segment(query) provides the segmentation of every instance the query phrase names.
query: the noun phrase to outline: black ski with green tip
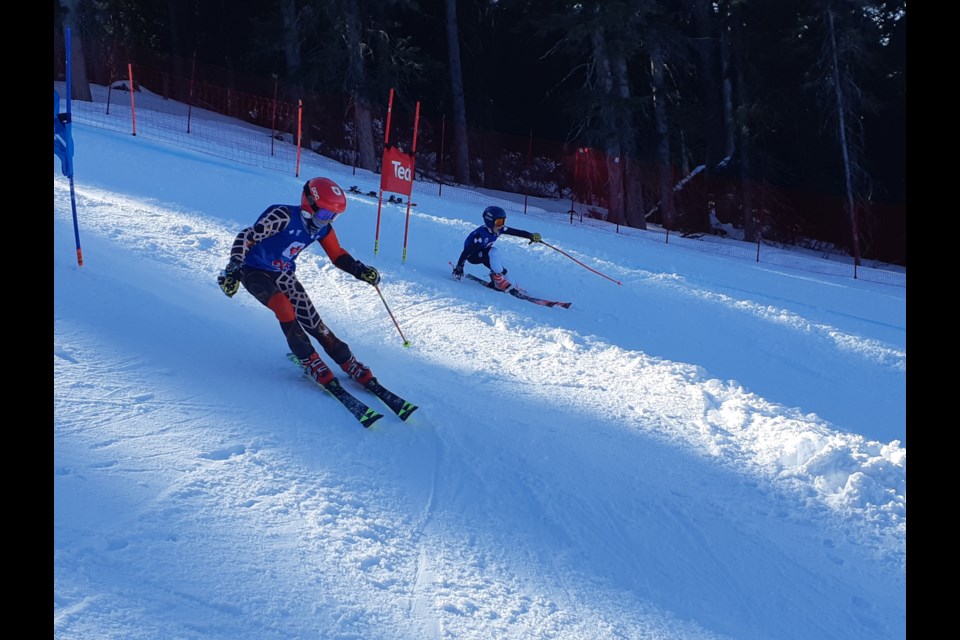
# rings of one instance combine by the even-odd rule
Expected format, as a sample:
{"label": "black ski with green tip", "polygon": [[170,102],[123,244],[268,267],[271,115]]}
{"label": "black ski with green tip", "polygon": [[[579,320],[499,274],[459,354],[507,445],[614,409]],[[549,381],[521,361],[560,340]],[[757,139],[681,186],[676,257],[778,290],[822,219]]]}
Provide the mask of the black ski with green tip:
{"label": "black ski with green tip", "polygon": [[[543,299],[528,295],[515,289],[510,289],[506,292],[517,298],[528,301],[541,306],[569,308],[572,302],[562,302]],[[480,278],[466,272],[465,277],[471,280],[494,290],[500,291],[493,286],[491,282]]]}
{"label": "black ski with green tip", "polygon": [[[336,377],[328,383],[321,386],[340,402],[360,423],[365,428],[369,427],[384,416],[372,409],[345,389]],[[287,358],[302,369],[305,369],[296,354],[288,353]]]}
{"label": "black ski with green tip", "polygon": [[418,406],[409,402],[382,386],[376,378],[372,378],[365,386],[366,389],[375,395],[387,405],[402,421],[406,421],[412,413],[418,409]]}
{"label": "black ski with green tip", "polygon": [[[396,414],[401,420],[406,421],[419,407],[411,403],[384,387],[377,379],[373,378],[365,385],[366,389],[386,404],[388,408]],[[336,384],[339,390],[335,391],[327,388],[339,400],[359,418],[364,426],[368,426],[381,416],[343,388],[336,378],[330,384]],[[368,413],[377,416],[372,418],[365,425],[361,416],[366,414],[358,414],[348,403],[352,400],[359,406],[357,410],[365,407]],[[293,353],[287,353],[288,359],[303,368],[298,358]]]}

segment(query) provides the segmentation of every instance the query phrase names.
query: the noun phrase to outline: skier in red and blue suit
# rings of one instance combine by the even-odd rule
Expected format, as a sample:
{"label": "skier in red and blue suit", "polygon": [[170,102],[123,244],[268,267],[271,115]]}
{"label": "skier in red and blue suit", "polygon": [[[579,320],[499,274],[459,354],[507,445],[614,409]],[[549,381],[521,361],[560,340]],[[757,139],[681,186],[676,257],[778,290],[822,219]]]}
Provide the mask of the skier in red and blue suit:
{"label": "skier in red and blue suit", "polygon": [[218,283],[228,298],[236,294],[240,284],[256,299],[275,313],[290,349],[299,359],[310,377],[325,386],[334,376],[310,342],[310,336],[316,339],[329,357],[346,373],[363,386],[375,379],[370,369],[357,360],[348,345],[334,334],[324,323],[303,286],[295,275],[296,259],[303,250],[316,240],[336,267],[374,286],[380,282],[380,272],[352,257],[340,244],[332,223],[345,211],[347,202],[344,193],[336,183],[328,178],[318,177],[307,181],[304,186],[300,205],[286,204],[269,205],[252,226],[244,228],[235,238],[227,266],[218,278]]}

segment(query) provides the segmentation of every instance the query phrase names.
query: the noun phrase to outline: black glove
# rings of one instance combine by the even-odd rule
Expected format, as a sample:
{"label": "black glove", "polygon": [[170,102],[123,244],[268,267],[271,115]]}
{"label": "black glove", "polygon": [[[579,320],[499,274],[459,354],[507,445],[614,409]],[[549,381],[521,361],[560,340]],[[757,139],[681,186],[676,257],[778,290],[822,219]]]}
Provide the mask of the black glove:
{"label": "black glove", "polygon": [[381,282],[381,277],[377,269],[373,267],[365,265],[362,263],[358,262],[358,267],[357,278],[373,285],[377,285]]}
{"label": "black glove", "polygon": [[454,267],[452,274],[454,279],[460,281],[464,273],[463,267],[462,265],[458,265]]}
{"label": "black glove", "polygon": [[238,291],[242,274],[242,263],[231,261],[221,272],[217,279],[218,284],[223,291],[227,296],[232,298]]}
{"label": "black glove", "polygon": [[219,286],[227,296],[232,298],[237,292],[240,284],[239,280],[229,277],[223,270],[217,279],[217,281]]}
{"label": "black glove", "polygon": [[530,240],[529,244],[538,243],[542,241],[542,239],[541,234],[537,233],[533,233],[530,238]]}
{"label": "black glove", "polygon": [[231,260],[225,268],[227,275],[235,279],[240,280],[242,279],[243,271],[243,262]]}

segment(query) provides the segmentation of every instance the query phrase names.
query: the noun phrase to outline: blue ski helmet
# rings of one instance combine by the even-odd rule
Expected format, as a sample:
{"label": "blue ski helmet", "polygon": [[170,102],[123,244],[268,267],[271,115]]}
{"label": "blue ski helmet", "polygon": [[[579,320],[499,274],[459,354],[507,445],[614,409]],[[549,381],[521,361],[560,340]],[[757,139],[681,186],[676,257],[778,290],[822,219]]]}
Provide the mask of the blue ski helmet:
{"label": "blue ski helmet", "polygon": [[[483,218],[485,226],[494,231],[496,227],[501,226],[505,223],[506,213],[503,208],[496,206],[488,206],[483,212]],[[497,220],[500,220],[499,224],[495,224]]]}

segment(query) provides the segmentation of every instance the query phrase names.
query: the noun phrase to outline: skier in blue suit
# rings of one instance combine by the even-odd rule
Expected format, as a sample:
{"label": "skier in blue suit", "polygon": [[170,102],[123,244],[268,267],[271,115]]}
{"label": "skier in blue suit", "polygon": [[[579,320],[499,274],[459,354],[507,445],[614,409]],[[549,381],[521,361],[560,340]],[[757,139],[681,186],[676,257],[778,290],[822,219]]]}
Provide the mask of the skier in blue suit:
{"label": "skier in blue suit", "polygon": [[463,275],[464,263],[482,264],[488,268],[492,287],[502,291],[509,291],[513,286],[505,277],[507,270],[503,265],[498,252],[494,244],[501,234],[524,238],[533,243],[541,242],[541,234],[505,226],[506,212],[500,206],[489,206],[483,212],[484,225],[479,227],[468,235],[464,242],[463,250],[452,273],[455,280],[460,280]]}

